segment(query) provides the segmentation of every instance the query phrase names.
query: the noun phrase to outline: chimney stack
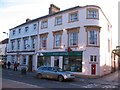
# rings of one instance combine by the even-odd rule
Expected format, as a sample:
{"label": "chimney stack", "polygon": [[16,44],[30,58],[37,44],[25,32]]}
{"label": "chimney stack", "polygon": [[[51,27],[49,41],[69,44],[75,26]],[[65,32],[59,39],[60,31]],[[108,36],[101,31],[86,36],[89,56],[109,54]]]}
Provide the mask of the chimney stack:
{"label": "chimney stack", "polygon": [[60,8],[54,5],[55,4],[50,4],[49,13],[50,14],[52,14],[60,11]]}

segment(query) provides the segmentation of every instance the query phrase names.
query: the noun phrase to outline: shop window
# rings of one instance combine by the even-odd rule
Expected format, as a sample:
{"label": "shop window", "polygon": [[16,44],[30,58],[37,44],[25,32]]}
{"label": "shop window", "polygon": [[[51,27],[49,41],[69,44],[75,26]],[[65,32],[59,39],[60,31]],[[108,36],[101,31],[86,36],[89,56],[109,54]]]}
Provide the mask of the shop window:
{"label": "shop window", "polygon": [[63,70],[67,71],[76,72],[82,72],[82,58],[80,57],[64,57],[63,68]]}
{"label": "shop window", "polygon": [[38,57],[37,67],[42,66],[51,66],[51,57],[47,57],[39,56]]}

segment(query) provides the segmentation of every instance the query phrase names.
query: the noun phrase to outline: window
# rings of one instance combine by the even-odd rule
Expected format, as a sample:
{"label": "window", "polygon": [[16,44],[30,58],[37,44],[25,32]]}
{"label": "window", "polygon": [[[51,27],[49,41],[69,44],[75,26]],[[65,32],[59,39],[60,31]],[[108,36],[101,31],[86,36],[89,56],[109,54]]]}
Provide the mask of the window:
{"label": "window", "polygon": [[94,9],[90,8],[92,9],[87,9],[87,18],[92,19],[98,19],[98,10],[96,9]]}
{"label": "window", "polygon": [[24,49],[27,49],[28,45],[28,39],[24,39]]}
{"label": "window", "polygon": [[86,36],[87,40],[87,46],[94,47],[99,47],[100,45],[100,28],[102,27],[96,26],[83,26],[87,29],[86,30],[87,35],[86,33],[87,38]]}
{"label": "window", "polygon": [[40,48],[42,49],[46,49],[47,43],[47,39],[48,33],[44,33],[46,34],[41,34],[40,37]]}
{"label": "window", "polygon": [[67,47],[77,47],[78,45],[78,35],[80,28],[81,27],[76,27],[74,28],[69,28],[65,30],[67,30],[68,38],[68,44],[69,46]]}
{"label": "window", "polygon": [[61,42],[61,35],[60,34],[56,34],[55,37],[55,47],[60,47],[61,45],[60,46]]}
{"label": "window", "polygon": [[97,56],[91,55],[90,58],[90,62],[96,62],[97,60]]}
{"label": "window", "polygon": [[55,25],[61,25],[62,23],[62,16],[58,16],[60,17],[56,17],[55,20]]}
{"label": "window", "polygon": [[12,62],[14,65],[15,60],[15,56],[12,55]]}
{"label": "window", "polygon": [[67,71],[76,72],[82,72],[82,57],[80,56],[73,56],[67,57],[69,56],[64,56],[63,61],[63,70]]}
{"label": "window", "polygon": [[71,32],[70,35],[70,42],[69,40],[70,44],[69,42],[70,46],[78,45],[77,44],[77,33],[75,32]]}
{"label": "window", "polygon": [[36,26],[38,25],[34,24],[33,27],[34,30],[36,30]]}
{"label": "window", "polygon": [[78,21],[78,12],[73,12],[75,13],[70,13],[69,16],[69,22],[73,22]]}
{"label": "window", "polygon": [[12,49],[13,51],[15,47],[14,44],[15,46],[15,41],[13,39],[11,42]]}
{"label": "window", "polygon": [[13,30],[13,35],[15,35],[15,30]]}
{"label": "window", "polygon": [[108,52],[110,52],[110,40],[108,38]]}
{"label": "window", "polygon": [[48,26],[48,22],[49,21],[45,20],[41,22],[41,29],[49,27]]}
{"label": "window", "polygon": [[27,27],[29,26],[25,27],[25,32],[28,32],[29,27]]}
{"label": "window", "polygon": [[52,47],[57,48],[61,48],[62,40],[62,36],[63,30],[58,30],[60,31],[53,31],[54,41],[54,46]]}
{"label": "window", "polygon": [[26,64],[26,56],[23,56],[23,64]]}
{"label": "window", "polygon": [[18,33],[20,34],[21,33],[21,29],[18,29]]}
{"label": "window", "polygon": [[17,40],[18,47],[17,48],[19,51],[20,47],[20,40]]}
{"label": "window", "polygon": [[47,37],[45,36],[44,35],[41,39],[42,44],[41,42],[42,45],[41,46],[45,48],[46,47]]}
{"label": "window", "polygon": [[88,30],[88,44],[91,45],[98,45],[98,31],[94,30],[90,30],[89,32]]}
{"label": "window", "polygon": [[32,39],[32,49],[36,48],[35,47],[35,44],[36,40],[34,36]]}

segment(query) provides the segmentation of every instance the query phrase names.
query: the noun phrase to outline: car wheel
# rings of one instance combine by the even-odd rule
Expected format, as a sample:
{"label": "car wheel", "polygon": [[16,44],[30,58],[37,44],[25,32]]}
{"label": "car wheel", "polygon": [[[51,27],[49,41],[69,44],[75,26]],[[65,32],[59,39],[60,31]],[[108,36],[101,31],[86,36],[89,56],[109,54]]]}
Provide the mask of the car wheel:
{"label": "car wheel", "polygon": [[63,76],[58,76],[58,79],[61,83],[64,79]]}
{"label": "car wheel", "polygon": [[42,74],[38,74],[38,78],[42,79]]}

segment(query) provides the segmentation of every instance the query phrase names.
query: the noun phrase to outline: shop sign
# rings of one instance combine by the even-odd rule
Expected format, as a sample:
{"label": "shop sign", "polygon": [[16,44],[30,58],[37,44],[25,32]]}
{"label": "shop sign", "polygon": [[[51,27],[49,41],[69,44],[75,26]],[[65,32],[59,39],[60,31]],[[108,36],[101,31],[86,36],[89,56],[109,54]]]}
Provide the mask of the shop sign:
{"label": "shop sign", "polygon": [[44,57],[45,56],[82,56],[83,51],[82,53],[82,51],[78,52],[48,52],[42,53]]}

